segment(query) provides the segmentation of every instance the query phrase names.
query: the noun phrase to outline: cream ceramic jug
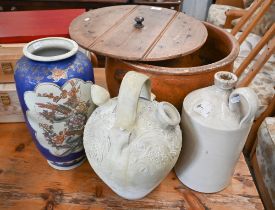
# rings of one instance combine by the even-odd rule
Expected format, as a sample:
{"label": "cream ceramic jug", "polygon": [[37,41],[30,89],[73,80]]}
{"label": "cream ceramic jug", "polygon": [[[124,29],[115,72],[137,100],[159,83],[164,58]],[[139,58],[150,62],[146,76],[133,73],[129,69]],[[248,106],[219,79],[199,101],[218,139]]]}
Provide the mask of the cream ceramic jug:
{"label": "cream ceramic jug", "polygon": [[115,192],[119,195],[127,199],[138,199],[143,197],[153,190],[167,175],[174,166],[180,153],[182,141],[182,134],[179,126],[180,116],[176,108],[172,105],[166,102],[158,102],[151,99],[151,94],[150,81],[148,77],[142,74],[134,72],[128,72],[123,79],[120,89],[118,97],[110,99],[107,90],[93,84],[91,93],[93,102],[99,106],[93,113],[86,124],[84,132],[84,146],[86,154],[90,164],[99,177]]}
{"label": "cream ceramic jug", "polygon": [[253,121],[257,107],[257,95],[249,88],[240,88],[233,90],[237,80],[237,76],[229,72],[217,72],[214,77],[215,85],[194,91],[187,95],[183,103],[182,118],[183,140],[182,150],[178,161],[175,167],[176,174],[182,183],[194,190],[201,192],[210,193],[220,191],[228,185],[234,172],[234,169],[244,145]]}

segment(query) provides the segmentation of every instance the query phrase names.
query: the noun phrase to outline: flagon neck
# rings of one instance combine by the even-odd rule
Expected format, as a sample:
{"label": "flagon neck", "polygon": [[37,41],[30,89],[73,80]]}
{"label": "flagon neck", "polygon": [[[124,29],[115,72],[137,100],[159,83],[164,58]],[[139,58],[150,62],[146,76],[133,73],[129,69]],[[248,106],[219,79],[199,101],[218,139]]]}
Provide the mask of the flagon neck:
{"label": "flagon neck", "polygon": [[215,86],[223,90],[229,90],[234,88],[236,84],[238,79],[236,75],[230,72],[224,71],[219,71],[221,72],[217,72],[214,76],[214,82]]}

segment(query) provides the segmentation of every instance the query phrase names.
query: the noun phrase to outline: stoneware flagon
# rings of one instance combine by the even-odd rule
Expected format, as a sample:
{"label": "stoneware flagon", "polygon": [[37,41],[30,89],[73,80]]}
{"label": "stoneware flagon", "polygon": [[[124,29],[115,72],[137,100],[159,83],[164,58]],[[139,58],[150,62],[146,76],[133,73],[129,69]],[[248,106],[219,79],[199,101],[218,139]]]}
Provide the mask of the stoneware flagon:
{"label": "stoneware flagon", "polygon": [[181,149],[182,140],[181,131],[179,126],[180,116],[176,108],[168,102],[159,102],[152,100],[149,76],[134,72],[128,72],[123,79],[120,89],[118,97],[110,99],[109,93],[104,89],[95,85],[92,86],[92,99],[95,104],[99,106],[93,113],[86,124],[84,132],[84,146],[87,157],[92,167],[99,177],[115,192],[122,197],[129,199],[140,199],[152,191],[167,175],[173,167],[177,160]]}
{"label": "stoneware flagon", "polygon": [[26,45],[23,50],[24,56],[17,62],[15,74],[16,87],[21,106],[30,132],[37,147],[47,160],[49,165],[57,169],[64,170],[72,169],[81,164],[85,159],[85,154],[83,146],[83,132],[85,123],[95,107],[91,99],[91,85],[94,81],[93,70],[92,65],[87,56],[78,50],[78,45],[70,39],[52,37],[33,41]]}
{"label": "stoneware flagon", "polygon": [[176,173],[181,182],[192,189],[200,192],[211,193],[219,191],[225,188],[230,182],[237,162],[244,145],[253,121],[257,108],[257,95],[249,88],[241,88],[233,89],[237,81],[237,76],[229,72],[217,72],[214,77],[215,85],[194,91],[187,95],[183,103],[182,117],[183,143],[181,154],[175,168]]}

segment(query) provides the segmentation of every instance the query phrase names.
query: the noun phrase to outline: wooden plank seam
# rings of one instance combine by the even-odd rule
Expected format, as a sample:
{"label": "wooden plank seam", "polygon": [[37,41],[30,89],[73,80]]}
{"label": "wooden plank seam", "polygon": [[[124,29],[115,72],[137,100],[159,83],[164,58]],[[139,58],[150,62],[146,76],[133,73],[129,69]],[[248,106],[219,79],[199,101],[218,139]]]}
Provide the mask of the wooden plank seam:
{"label": "wooden plank seam", "polygon": [[100,39],[111,31],[117,26],[121,25],[125,19],[135,11],[139,6],[135,6],[133,9],[126,14],[121,17],[118,21],[116,21],[114,25],[113,25],[108,29],[100,35],[89,45],[88,49],[92,48],[93,46],[97,44],[99,39]]}
{"label": "wooden plank seam", "polygon": [[148,57],[148,56],[154,48],[155,46],[162,37],[166,31],[167,31],[169,27],[180,13],[178,12],[176,12],[171,18],[164,28],[162,30],[160,33],[152,43],[146,51],[141,58],[141,60],[143,60]]}

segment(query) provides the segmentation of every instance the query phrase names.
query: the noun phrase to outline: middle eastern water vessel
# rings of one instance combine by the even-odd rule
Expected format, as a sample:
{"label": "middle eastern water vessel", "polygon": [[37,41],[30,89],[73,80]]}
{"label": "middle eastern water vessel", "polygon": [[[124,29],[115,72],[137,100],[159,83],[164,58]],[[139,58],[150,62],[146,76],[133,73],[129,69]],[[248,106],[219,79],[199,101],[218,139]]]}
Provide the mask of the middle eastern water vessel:
{"label": "middle eastern water vessel", "polygon": [[134,72],[128,72],[125,76],[122,82],[118,97],[110,99],[107,90],[93,84],[91,92],[93,102],[99,106],[93,113],[87,122],[84,132],[84,146],[87,157],[92,167],[99,177],[115,192],[119,195],[127,199],[140,199],[152,191],[168,174],[174,166],[178,158],[181,149],[182,139],[181,131],[179,126],[180,116],[176,108],[168,102],[159,102],[152,100],[150,82],[148,76]]}

